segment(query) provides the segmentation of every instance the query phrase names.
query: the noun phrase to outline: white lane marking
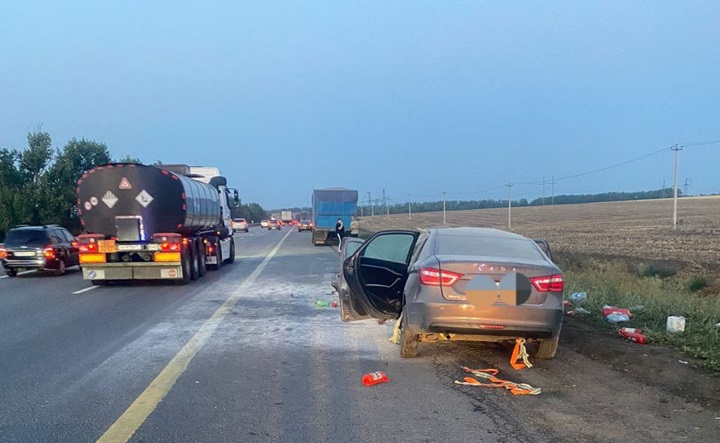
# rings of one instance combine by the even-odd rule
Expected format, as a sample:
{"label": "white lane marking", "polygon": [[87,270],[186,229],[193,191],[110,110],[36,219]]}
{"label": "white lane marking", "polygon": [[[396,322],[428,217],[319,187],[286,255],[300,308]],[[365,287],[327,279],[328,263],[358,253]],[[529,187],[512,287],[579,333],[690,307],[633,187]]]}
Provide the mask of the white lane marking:
{"label": "white lane marking", "polygon": [[[30,270],[26,271],[20,272],[16,275],[23,275],[31,273],[35,273],[38,271],[36,270]],[[8,275],[2,275],[4,276],[0,276],[0,279],[8,278]]]}
{"label": "white lane marking", "polygon": [[0,276],[0,279],[8,278],[8,276],[6,275],[2,276]]}
{"label": "white lane marking", "polygon": [[90,291],[91,290],[99,288],[99,286],[92,286],[74,292],[71,294],[79,294]]}
{"label": "white lane marking", "polygon": [[199,329],[137,398],[97,441],[98,443],[113,442],[127,442],[170,391],[177,380],[185,371],[190,363],[211,337],[224,319],[234,308],[240,298],[255,282],[270,261],[276,254],[285,240],[293,231],[289,231],[277,244],[257,267],[235,290],[205,323]]}

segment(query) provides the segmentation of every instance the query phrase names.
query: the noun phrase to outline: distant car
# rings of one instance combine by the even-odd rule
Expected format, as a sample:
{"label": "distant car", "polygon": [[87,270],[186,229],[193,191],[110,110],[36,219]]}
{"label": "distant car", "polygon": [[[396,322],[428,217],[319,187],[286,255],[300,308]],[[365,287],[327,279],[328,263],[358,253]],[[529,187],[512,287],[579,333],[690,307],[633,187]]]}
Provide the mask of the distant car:
{"label": "distant car", "polygon": [[0,261],[8,277],[15,277],[21,270],[50,270],[59,275],[64,275],[68,267],[79,265],[78,247],[72,234],[64,228],[54,225],[46,226],[25,226],[13,228],[8,231],[3,245],[0,249]]}
{"label": "distant car", "polygon": [[313,225],[311,221],[309,220],[303,220],[299,222],[298,222],[297,226],[298,232],[308,230],[312,231]]}
{"label": "distant car", "polygon": [[232,228],[234,232],[238,232],[241,231],[245,232],[249,232],[249,229],[247,221],[243,218],[236,218],[232,220]]}
{"label": "distant car", "polygon": [[269,221],[267,220],[261,220],[261,224],[260,222],[261,228],[267,228],[269,224]]}
{"label": "distant car", "polygon": [[281,230],[281,225],[279,220],[270,220],[268,223],[268,230],[272,230],[274,229]]}
{"label": "distant car", "polygon": [[489,228],[436,228],[423,231],[380,231],[361,245],[356,252],[343,262],[342,278],[347,281],[346,292],[340,291],[341,320],[348,321],[366,318],[393,319],[401,318],[401,356],[408,359],[416,356],[419,343],[443,340],[469,340],[503,342],[523,338],[528,339],[529,349],[537,358],[553,358],[556,353],[562,324],[564,279],[562,272],[550,259],[548,242],[537,242],[517,234]]}

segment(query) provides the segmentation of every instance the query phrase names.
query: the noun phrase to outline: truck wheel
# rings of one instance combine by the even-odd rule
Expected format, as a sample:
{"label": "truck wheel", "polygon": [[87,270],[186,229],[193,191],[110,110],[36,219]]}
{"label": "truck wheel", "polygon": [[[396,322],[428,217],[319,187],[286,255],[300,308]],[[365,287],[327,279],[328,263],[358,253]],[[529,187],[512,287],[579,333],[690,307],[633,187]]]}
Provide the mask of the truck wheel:
{"label": "truck wheel", "polygon": [[197,280],[199,277],[199,254],[197,254],[196,244],[193,240],[190,244],[187,249],[188,254],[190,258],[191,266],[191,280]]}
{"label": "truck wheel", "polygon": [[226,264],[231,264],[235,262],[235,243],[233,238],[230,243],[230,252],[229,257],[225,261]]}
{"label": "truck wheel", "polygon": [[205,275],[207,271],[207,267],[205,251],[204,244],[201,238],[196,244],[197,245],[196,249],[199,263],[199,276],[201,277]]}
{"label": "truck wheel", "polygon": [[192,275],[192,268],[191,257],[188,248],[183,248],[181,253],[182,273],[183,274],[181,279],[175,282],[180,285],[185,285],[190,283]]}
{"label": "truck wheel", "polygon": [[218,240],[217,242],[213,242],[215,249],[214,256],[215,254],[216,264],[208,264],[208,269],[213,270],[219,270],[221,266],[222,262],[222,256],[221,245]]}

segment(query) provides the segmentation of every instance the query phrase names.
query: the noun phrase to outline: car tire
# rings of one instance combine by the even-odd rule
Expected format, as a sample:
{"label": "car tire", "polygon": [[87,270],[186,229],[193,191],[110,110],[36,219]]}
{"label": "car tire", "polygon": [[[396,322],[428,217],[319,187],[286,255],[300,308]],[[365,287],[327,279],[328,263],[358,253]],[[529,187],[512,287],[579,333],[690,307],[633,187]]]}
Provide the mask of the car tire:
{"label": "car tire", "polygon": [[15,269],[9,268],[10,269],[5,269],[6,275],[9,277],[17,277],[18,273],[19,272]]}
{"label": "car tire", "polygon": [[555,356],[559,345],[560,329],[553,338],[539,341],[539,345],[536,352],[535,351],[534,357],[541,359],[553,359]]}
{"label": "car tire", "polygon": [[401,322],[400,339],[400,350],[401,358],[414,358],[417,356],[419,344],[419,335],[412,330],[408,323],[406,315],[404,314]]}
{"label": "car tire", "polygon": [[55,275],[60,276],[66,275],[67,271],[67,267],[65,263],[64,259],[60,258],[58,262],[58,268],[55,272]]}

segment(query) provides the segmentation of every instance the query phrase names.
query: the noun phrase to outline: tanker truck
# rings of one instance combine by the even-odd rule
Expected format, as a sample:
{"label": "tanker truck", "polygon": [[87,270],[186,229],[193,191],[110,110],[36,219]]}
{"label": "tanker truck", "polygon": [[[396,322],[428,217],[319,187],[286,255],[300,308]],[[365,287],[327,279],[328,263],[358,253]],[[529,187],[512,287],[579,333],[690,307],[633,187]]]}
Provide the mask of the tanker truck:
{"label": "tanker truck", "polygon": [[222,176],[217,168],[180,165],[166,165],[150,166],[128,163],[115,163],[96,167],[84,174],[78,182],[77,190],[79,218],[85,232],[77,237],[80,265],[84,278],[96,285],[106,285],[110,282],[128,280],[168,280],[183,284],[202,277],[206,271],[219,269],[223,263],[233,263],[235,259],[235,244],[232,234],[230,208],[239,205],[238,190],[228,188],[226,178]]}

